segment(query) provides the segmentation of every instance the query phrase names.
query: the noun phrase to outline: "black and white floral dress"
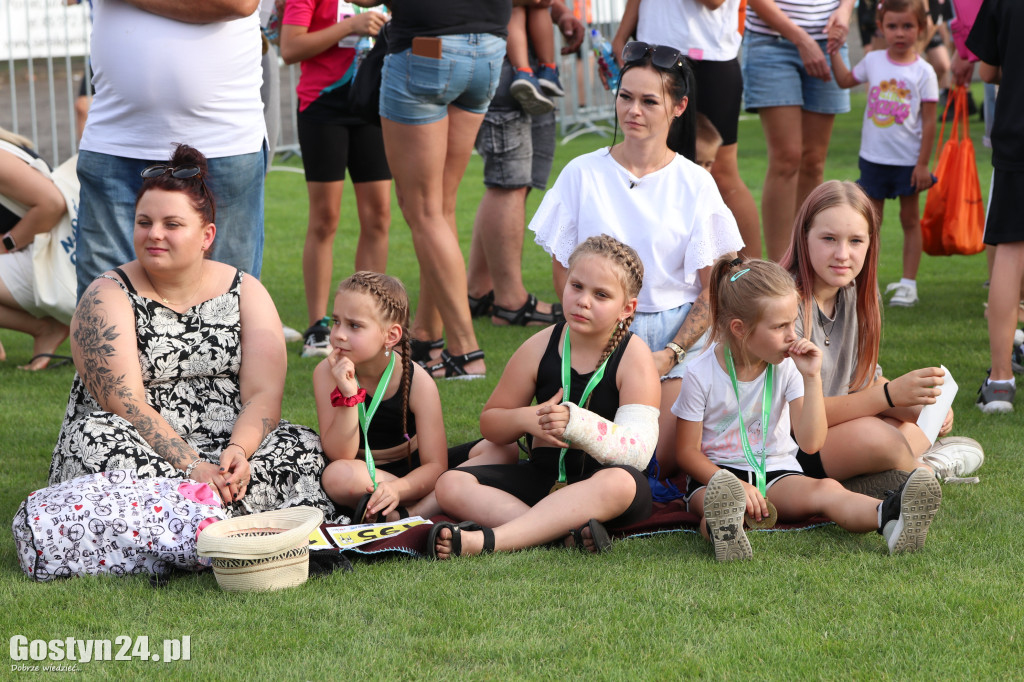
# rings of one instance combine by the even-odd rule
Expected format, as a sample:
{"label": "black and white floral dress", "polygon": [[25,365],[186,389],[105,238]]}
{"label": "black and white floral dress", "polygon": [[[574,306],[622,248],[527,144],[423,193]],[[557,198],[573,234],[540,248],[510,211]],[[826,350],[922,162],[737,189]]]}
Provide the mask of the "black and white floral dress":
{"label": "black and white floral dress", "polygon": [[[239,375],[241,359],[240,291],[243,273],[239,271],[227,292],[180,313],[137,294],[129,279],[118,269],[124,283],[110,276],[127,294],[135,314],[139,359],[147,401],[203,459],[217,464],[222,449],[227,445],[241,406]],[[184,475],[153,450],[131,423],[119,415],[102,410],[76,373],[59,438],[53,452],[49,476],[51,485],[90,473],[132,468],[145,477],[172,477]],[[333,504],[322,489],[320,479],[325,463],[319,436],[311,429],[282,420],[250,458],[251,480],[245,497],[228,510],[236,515],[309,504],[323,510],[328,521],[338,518]]]}

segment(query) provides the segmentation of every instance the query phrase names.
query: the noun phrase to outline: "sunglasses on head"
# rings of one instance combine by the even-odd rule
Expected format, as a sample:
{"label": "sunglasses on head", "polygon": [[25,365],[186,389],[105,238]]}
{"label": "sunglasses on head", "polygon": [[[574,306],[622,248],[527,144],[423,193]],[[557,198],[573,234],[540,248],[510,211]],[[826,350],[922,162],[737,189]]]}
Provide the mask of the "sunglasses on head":
{"label": "sunglasses on head", "polygon": [[198,166],[192,165],[174,167],[164,164],[155,164],[144,169],[141,173],[141,177],[146,178],[151,178],[160,176],[169,172],[174,178],[183,179],[192,178],[202,174]]}
{"label": "sunglasses on head", "polygon": [[652,65],[660,68],[669,69],[682,66],[682,53],[675,48],[663,45],[652,45],[639,41],[630,41],[623,47],[622,58],[624,64],[642,61],[649,53]]}

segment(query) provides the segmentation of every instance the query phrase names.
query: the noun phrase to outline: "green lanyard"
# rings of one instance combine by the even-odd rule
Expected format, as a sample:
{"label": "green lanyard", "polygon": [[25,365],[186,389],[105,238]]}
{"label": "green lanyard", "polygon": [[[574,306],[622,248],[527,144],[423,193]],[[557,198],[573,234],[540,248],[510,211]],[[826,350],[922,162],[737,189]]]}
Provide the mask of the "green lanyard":
{"label": "green lanyard", "polygon": [[[564,403],[570,401],[571,383],[571,361],[570,330],[566,326],[562,352],[561,374],[563,394],[562,399]],[[596,370],[586,385],[577,405],[584,406],[593,390],[602,381],[607,364],[611,357],[611,353]],[[566,485],[567,479],[565,465],[565,458],[568,448],[562,448],[559,456],[558,481],[552,491]]]}
{"label": "green lanyard", "polygon": [[766,453],[769,423],[769,418],[773,389],[773,373],[774,367],[771,363],[767,363],[762,401],[762,443],[760,463],[758,462],[751,448],[743,420],[738,384],[731,352],[728,346],[724,347],[724,355],[727,368],[737,400],[741,442],[746,460],[754,471],[758,489],[763,498],[766,494]]}
{"label": "green lanyard", "polygon": [[396,355],[393,351],[387,366],[378,383],[368,411],[364,402],[358,404],[358,421],[364,437],[364,452],[367,469],[375,490],[377,485],[375,478],[375,467],[369,443],[368,431],[370,423],[376,412],[389,384],[395,364]]}

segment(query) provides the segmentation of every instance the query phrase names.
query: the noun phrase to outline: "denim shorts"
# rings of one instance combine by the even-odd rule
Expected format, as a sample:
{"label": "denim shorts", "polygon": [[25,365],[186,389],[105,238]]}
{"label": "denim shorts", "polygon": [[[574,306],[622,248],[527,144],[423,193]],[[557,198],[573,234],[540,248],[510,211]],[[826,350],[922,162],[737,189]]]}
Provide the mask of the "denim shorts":
{"label": "denim shorts", "polygon": [[505,111],[488,111],[477,136],[476,149],[484,161],[484,183],[487,188],[514,189],[531,187],[542,191],[546,189],[553,162],[556,140],[555,117],[553,112],[534,117],[520,109]]}
{"label": "denim shorts", "polygon": [[[663,350],[668,342],[672,341],[687,316],[692,304],[688,303],[675,308],[664,311],[652,313],[636,313],[629,330],[644,340],[653,352]],[[707,342],[709,334],[705,332],[687,351],[683,362],[672,367],[662,380],[681,378],[685,372],[686,366],[702,352]]]}
{"label": "denim shorts", "polygon": [[383,66],[380,102],[380,113],[383,118],[407,125],[423,125],[442,120],[447,116],[447,107],[451,104],[471,113],[485,114],[497,88],[506,48],[505,39],[489,34],[442,35],[442,58],[438,59],[412,54],[410,49],[387,55]]}
{"label": "denim shorts", "polygon": [[[914,166],[891,165],[875,163],[860,157],[859,162],[860,177],[856,182],[870,198],[878,200],[898,198],[904,196],[912,196],[918,193],[911,183]],[[932,174],[933,183],[938,179]]]}
{"label": "denim shorts", "polygon": [[[754,112],[763,107],[798,106],[806,111],[823,114],[835,114],[850,112],[850,99],[848,91],[837,86],[834,78],[826,82],[808,75],[796,46],[785,38],[747,31],[744,37],[742,55],[742,72],[744,87],[744,100],[747,111]],[[844,44],[840,51],[843,61],[848,64],[847,48]],[[827,41],[819,40],[818,43],[824,53]]]}

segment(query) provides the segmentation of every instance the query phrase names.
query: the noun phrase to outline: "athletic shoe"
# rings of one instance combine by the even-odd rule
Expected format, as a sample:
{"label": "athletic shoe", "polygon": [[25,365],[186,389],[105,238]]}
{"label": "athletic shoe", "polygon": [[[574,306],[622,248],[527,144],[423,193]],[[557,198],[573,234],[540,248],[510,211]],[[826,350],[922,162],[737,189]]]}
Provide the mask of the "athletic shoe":
{"label": "athletic shoe", "polygon": [[893,469],[876,473],[855,476],[841,482],[844,487],[853,492],[884,500],[903,486],[911,473]]}
{"label": "athletic shoe", "polygon": [[744,516],[746,508],[746,495],[742,483],[730,472],[723,469],[715,473],[707,485],[704,498],[704,514],[709,536],[714,546],[716,561],[726,561],[752,558],[752,550],[744,530]]}
{"label": "athletic shoe", "polygon": [[299,341],[303,339],[303,335],[295,329],[290,327],[286,325],[283,325],[283,330],[284,336],[286,343],[289,343]]}
{"label": "athletic shoe", "polygon": [[931,470],[926,467],[919,467],[912,472],[906,482],[900,489],[881,503],[881,525],[878,531],[886,539],[890,554],[918,551],[923,548],[929,527],[940,505],[942,494],[940,485]]}
{"label": "athletic shoe", "polygon": [[916,286],[910,286],[898,282],[889,284],[886,288],[885,293],[887,296],[890,292],[894,292],[889,302],[889,306],[904,307],[910,307],[916,305],[918,301]]}
{"label": "athletic shoe", "polygon": [[978,470],[985,460],[983,450],[979,443],[972,438],[952,436],[939,439],[922,455],[922,460],[931,467],[939,479],[948,482],[977,482],[977,478],[969,479],[963,479]]}
{"label": "athletic shoe", "polygon": [[533,116],[541,115],[553,111],[555,107],[553,101],[543,94],[540,84],[535,76],[530,73],[518,71],[510,84],[510,93],[519,103],[525,112]]}
{"label": "athletic shoe", "polygon": [[304,342],[300,357],[326,357],[330,354],[331,348],[329,338],[330,331],[329,318],[325,317],[312,325],[304,332]]}
{"label": "athletic shoe", "polygon": [[538,82],[545,94],[552,96],[564,96],[564,90],[560,82],[557,68],[541,65],[535,73]]}
{"label": "athletic shoe", "polygon": [[977,406],[982,412],[987,414],[1008,413],[1013,412],[1013,402],[1015,395],[1015,383],[1011,382],[1000,382],[990,383],[984,380],[978,391]]}
{"label": "athletic shoe", "polygon": [[1012,371],[1016,374],[1024,374],[1024,352],[1021,351],[1021,345],[1024,344],[1024,330],[1019,329],[1015,329],[1012,353],[1011,358]]}

